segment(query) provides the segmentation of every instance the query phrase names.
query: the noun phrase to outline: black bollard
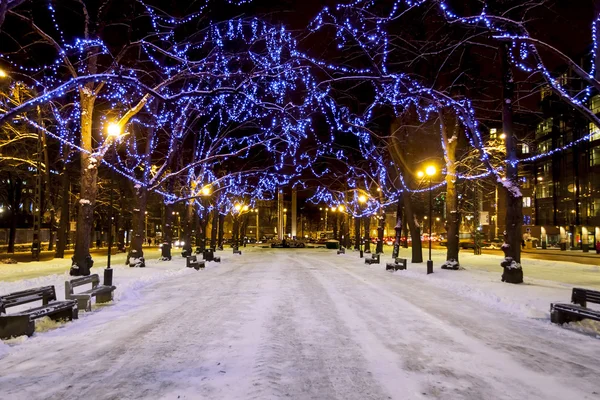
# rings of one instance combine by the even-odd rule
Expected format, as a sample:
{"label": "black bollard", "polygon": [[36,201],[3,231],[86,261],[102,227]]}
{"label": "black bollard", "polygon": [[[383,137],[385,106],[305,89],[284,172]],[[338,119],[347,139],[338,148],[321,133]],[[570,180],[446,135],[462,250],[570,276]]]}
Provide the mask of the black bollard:
{"label": "black bollard", "polygon": [[359,255],[360,253],[360,258],[363,258],[364,254],[363,250],[361,248]]}
{"label": "black bollard", "polygon": [[433,273],[433,262],[432,260],[428,260],[427,263],[427,274],[429,274]]}
{"label": "black bollard", "polygon": [[113,271],[115,271],[111,268],[108,268],[104,269],[104,279],[103,284],[106,286],[112,286],[113,280]]}

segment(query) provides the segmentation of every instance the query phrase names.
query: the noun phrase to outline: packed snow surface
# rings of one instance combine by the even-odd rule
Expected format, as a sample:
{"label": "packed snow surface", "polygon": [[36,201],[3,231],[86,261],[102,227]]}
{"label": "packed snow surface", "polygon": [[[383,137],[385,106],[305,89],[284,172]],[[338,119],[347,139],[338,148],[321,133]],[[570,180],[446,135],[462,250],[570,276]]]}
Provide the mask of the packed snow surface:
{"label": "packed snow surface", "polygon": [[[600,346],[593,330],[551,325],[547,315],[551,300],[568,302],[572,285],[550,280],[526,279],[526,285],[501,284],[500,257],[461,257],[465,271],[442,271],[437,264],[434,275],[425,275],[425,264],[408,264],[408,271],[385,272],[386,253],[381,264],[365,265],[355,252],[337,256],[335,251],[316,249],[248,249],[234,258],[230,250],[221,253],[223,263],[208,263],[206,270],[185,269],[185,261],[175,251],[173,261],[147,261],[147,269],[115,268],[116,302],[82,314],[79,320],[36,333],[33,337],[0,342],[0,388],[5,399],[358,399],[600,399]],[[64,282],[65,275],[49,275],[41,277],[0,283],[0,294],[15,289]],[[477,263],[494,265],[492,272],[469,268]]]}

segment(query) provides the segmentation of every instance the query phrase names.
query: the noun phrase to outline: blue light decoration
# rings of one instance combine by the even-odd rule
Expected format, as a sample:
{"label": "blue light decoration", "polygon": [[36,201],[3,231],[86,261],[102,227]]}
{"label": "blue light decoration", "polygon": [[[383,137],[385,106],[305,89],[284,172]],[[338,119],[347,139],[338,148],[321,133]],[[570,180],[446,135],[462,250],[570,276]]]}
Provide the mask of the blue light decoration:
{"label": "blue light decoration", "polygon": [[[471,146],[479,151],[479,159],[488,171],[474,175],[458,175],[458,179],[473,180],[491,176],[502,183],[501,170],[493,166],[485,147],[481,128],[472,103],[467,99],[456,100],[403,72],[395,72],[390,64],[390,26],[409,10],[433,4],[448,23],[468,25],[491,31],[496,39],[510,42],[509,53],[511,63],[523,71],[540,73],[557,94],[581,110],[600,126],[600,120],[585,107],[594,88],[596,65],[592,61],[586,89],[573,96],[550,73],[541,61],[534,41],[522,25],[508,23],[486,13],[485,7],[476,16],[460,17],[443,1],[423,0],[397,0],[390,2],[355,0],[322,10],[308,27],[313,34],[332,29],[340,51],[358,45],[369,63],[356,68],[343,62],[320,59],[301,49],[296,37],[282,25],[272,25],[255,18],[238,18],[204,25],[204,29],[191,36],[182,35],[186,27],[200,23],[211,3],[207,0],[194,12],[182,17],[175,17],[137,0],[152,29],[152,33],[132,42],[124,51],[139,51],[139,59],[132,61],[114,54],[100,38],[69,37],[61,28],[55,7],[48,1],[48,21],[54,29],[55,59],[50,64],[33,67],[19,62],[19,54],[0,54],[0,63],[38,92],[39,96],[0,115],[0,125],[40,104],[73,105],[56,114],[56,124],[43,128],[32,119],[26,119],[29,124],[77,151],[86,152],[79,142],[77,123],[82,117],[77,94],[90,82],[103,85],[96,95],[111,111],[97,122],[97,151],[90,154],[102,164],[138,185],[161,195],[168,204],[193,200],[201,211],[205,207],[199,199],[201,188],[209,184],[218,195],[219,201],[211,205],[226,214],[239,198],[251,202],[260,199],[272,199],[280,186],[301,184],[306,173],[318,178],[328,177],[332,170],[316,171],[313,164],[316,159],[331,157],[347,163],[347,180],[352,193],[378,186],[382,192],[383,205],[375,195],[363,206],[330,188],[319,187],[311,200],[331,206],[344,204],[354,216],[368,215],[395,201],[400,192],[422,192],[430,189],[410,188],[401,173],[391,179],[389,169],[398,169],[382,152],[368,127],[381,107],[391,108],[396,116],[413,109],[421,122],[432,121],[440,110],[451,110],[457,117]],[[336,96],[335,87],[340,82],[360,82],[369,86],[373,96],[359,114],[343,104]],[[357,138],[358,148],[365,165],[359,168],[349,163],[348,151],[335,146],[335,133],[351,134]],[[110,121],[119,121],[127,134],[116,143],[100,134]],[[102,72],[88,70],[85,58],[90,51],[111,61]],[[325,119],[330,131],[325,139],[315,128],[314,119],[317,114]],[[532,161],[563,150],[588,139],[589,135],[553,151],[515,162]],[[592,24],[593,56],[598,52],[598,16]],[[115,162],[107,162],[105,155],[115,145]],[[147,132],[153,132],[146,146],[140,139],[149,137]],[[229,0],[229,4],[239,5],[250,2]],[[168,189],[175,180],[176,193]],[[307,142],[317,143],[308,149]]]}

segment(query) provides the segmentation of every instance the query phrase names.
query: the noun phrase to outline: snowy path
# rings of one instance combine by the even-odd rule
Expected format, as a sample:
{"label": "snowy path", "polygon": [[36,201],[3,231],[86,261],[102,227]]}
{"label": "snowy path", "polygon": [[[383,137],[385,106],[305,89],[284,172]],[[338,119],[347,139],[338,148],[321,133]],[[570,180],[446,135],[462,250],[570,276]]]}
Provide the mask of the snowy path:
{"label": "snowy path", "polygon": [[355,254],[340,256],[325,250],[284,250],[254,249],[239,257],[228,256],[221,265],[200,272],[177,275],[142,289],[141,296],[106,307],[79,321],[14,345],[0,363],[0,391],[6,399],[137,399],[148,398],[185,399],[493,399],[600,399],[600,347],[597,339],[533,319],[511,315],[432,284],[422,277],[384,272],[384,265],[365,266]]}

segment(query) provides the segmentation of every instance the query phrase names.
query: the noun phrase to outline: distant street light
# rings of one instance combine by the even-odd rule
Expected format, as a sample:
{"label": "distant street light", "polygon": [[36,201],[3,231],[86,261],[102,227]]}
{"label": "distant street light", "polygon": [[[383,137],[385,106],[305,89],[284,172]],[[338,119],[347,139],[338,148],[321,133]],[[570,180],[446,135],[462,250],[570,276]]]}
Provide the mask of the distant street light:
{"label": "distant street light", "polygon": [[0,70],[0,78],[7,78],[8,76],[7,72],[5,70],[1,69]]}

